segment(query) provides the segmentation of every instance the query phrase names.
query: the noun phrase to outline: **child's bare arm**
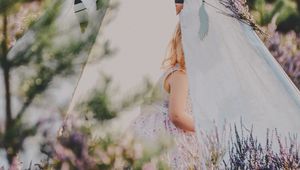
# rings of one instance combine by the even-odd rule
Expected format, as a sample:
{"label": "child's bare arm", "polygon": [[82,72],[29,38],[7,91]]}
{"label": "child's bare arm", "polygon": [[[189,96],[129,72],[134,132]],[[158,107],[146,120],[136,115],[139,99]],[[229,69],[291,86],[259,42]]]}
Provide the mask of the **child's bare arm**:
{"label": "child's bare arm", "polygon": [[169,100],[169,115],[171,120],[175,125],[176,126],[184,130],[189,131],[195,131],[194,125],[194,121],[192,117],[192,116],[187,113],[186,112],[186,105],[188,94],[188,82],[186,73],[182,71],[177,71],[175,72],[169,76],[170,93]]}

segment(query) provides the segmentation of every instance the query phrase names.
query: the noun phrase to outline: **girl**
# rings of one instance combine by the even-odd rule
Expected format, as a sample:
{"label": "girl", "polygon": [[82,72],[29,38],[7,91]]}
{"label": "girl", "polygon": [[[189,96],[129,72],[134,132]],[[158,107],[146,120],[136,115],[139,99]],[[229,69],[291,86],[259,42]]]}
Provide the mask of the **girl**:
{"label": "girl", "polygon": [[[163,68],[167,68],[161,77],[157,86],[155,87],[154,92],[157,92],[159,97],[156,96],[156,100],[150,104],[144,105],[138,118],[134,122],[132,128],[137,136],[139,136],[147,141],[154,141],[159,139],[159,135],[167,133],[169,135],[174,139],[174,144],[163,156],[164,161],[168,164],[171,169],[181,170],[192,169],[198,169],[200,166],[200,160],[199,156],[200,150],[195,131],[195,127],[190,102],[188,86],[188,79],[186,73],[186,69],[182,44],[180,24],[177,24],[175,32],[170,42],[167,57],[163,62]],[[182,4],[176,4],[177,15],[182,8]]]}

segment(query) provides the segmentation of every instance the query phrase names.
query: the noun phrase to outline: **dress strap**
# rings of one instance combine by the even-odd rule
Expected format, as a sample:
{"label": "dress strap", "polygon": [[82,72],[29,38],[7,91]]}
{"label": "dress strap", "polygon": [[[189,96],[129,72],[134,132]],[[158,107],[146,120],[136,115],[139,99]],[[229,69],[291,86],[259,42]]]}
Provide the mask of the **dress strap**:
{"label": "dress strap", "polygon": [[165,86],[165,82],[168,77],[169,76],[173,73],[178,70],[182,70],[179,65],[179,64],[174,65],[176,66],[171,67],[165,72],[163,77],[162,80],[162,87],[165,91],[164,84]]}
{"label": "dress strap", "polygon": [[164,75],[164,80],[166,78],[171,74],[176,71],[180,69],[178,64],[176,64],[176,65],[167,69]]}

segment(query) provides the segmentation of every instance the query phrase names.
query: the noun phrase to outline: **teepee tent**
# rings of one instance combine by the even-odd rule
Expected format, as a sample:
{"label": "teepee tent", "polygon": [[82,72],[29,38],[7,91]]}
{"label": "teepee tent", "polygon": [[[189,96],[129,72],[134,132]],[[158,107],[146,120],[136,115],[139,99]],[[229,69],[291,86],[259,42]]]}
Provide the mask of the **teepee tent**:
{"label": "teepee tent", "polygon": [[180,18],[183,40],[183,45],[186,61],[193,111],[196,120],[198,132],[212,130],[214,126],[222,127],[225,123],[230,125],[239,124],[242,120],[243,126],[247,129],[252,129],[255,136],[261,139],[265,139],[267,131],[276,129],[282,136],[287,136],[291,133],[298,133],[300,130],[300,93],[293,83],[259,38],[253,28],[246,23],[234,17],[235,15],[234,11],[225,6],[234,1],[226,0],[185,0],[184,7],[180,14]]}

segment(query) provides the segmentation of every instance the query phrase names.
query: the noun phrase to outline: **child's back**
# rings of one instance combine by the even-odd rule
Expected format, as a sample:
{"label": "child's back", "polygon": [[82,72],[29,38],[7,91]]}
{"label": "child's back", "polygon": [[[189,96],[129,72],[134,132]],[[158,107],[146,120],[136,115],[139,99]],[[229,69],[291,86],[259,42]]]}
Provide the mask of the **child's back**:
{"label": "child's back", "polygon": [[[169,113],[169,93],[165,90],[164,85],[164,81],[166,77],[179,70],[178,64],[165,72],[161,77],[157,85],[154,90],[155,93],[159,93],[158,99],[153,102],[149,104],[146,104],[141,107],[141,112],[137,119],[132,123],[132,129],[137,137],[141,138],[147,142],[151,141],[153,142],[158,141],[160,137],[166,134],[170,135],[174,140],[174,144],[163,156],[164,161],[169,165],[171,169],[183,170],[196,167],[200,167],[200,149],[198,141],[195,132],[187,132],[175,126],[173,122],[170,120]],[[187,102],[187,108],[186,112],[191,115],[192,113],[189,96]]]}

